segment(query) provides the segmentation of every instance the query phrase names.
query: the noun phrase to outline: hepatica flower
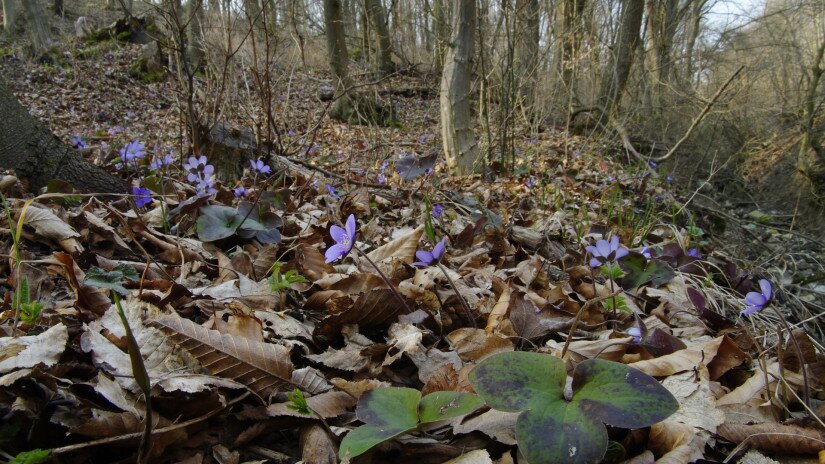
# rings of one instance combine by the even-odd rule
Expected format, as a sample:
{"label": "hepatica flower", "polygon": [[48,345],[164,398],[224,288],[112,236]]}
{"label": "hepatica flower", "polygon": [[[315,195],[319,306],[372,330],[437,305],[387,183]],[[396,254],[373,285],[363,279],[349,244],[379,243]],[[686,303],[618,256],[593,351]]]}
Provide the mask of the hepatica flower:
{"label": "hepatica flower", "polygon": [[156,171],[161,170],[163,167],[168,166],[174,163],[175,159],[171,151],[166,154],[162,156],[156,154],[150,164],[151,170]]}
{"label": "hepatica flower", "polygon": [[84,149],[88,147],[88,144],[77,134],[75,134],[70,137],[70,144],[76,149]]}
{"label": "hepatica flower", "polygon": [[441,218],[443,215],[443,206],[440,204],[435,204],[431,212],[433,218]]}
{"label": "hepatica flower", "polygon": [[355,242],[356,234],[356,225],[355,216],[351,213],[348,217],[344,229],[334,224],[330,228],[330,236],[336,242],[325,251],[326,263],[331,263],[346,256],[351,250]]}
{"label": "hepatica flower", "polygon": [[632,343],[637,344],[639,344],[641,340],[642,336],[642,332],[640,328],[635,326],[630,328],[627,331],[627,335],[631,337],[632,337]]}
{"label": "hepatica flower", "polygon": [[137,139],[127,144],[119,153],[122,161],[131,161],[135,159],[143,158],[145,154],[144,151],[145,145],[141,143]]}
{"label": "hepatica flower", "polygon": [[209,163],[205,155],[198,157],[189,157],[188,162],[184,165],[184,169],[188,172],[187,177],[188,181],[195,184],[199,195],[206,194],[210,195],[218,192],[214,187],[215,178],[214,177],[214,167]]}
{"label": "hepatica flower", "polygon": [[271,173],[271,167],[265,164],[260,158],[256,160],[251,160],[249,161],[253,171],[262,174],[267,174]]}
{"label": "hepatica flower", "polygon": [[695,258],[702,259],[703,257],[699,251],[698,248],[692,248],[686,252],[686,256],[694,257]]}
{"label": "hepatica flower", "polygon": [[437,244],[436,244],[431,252],[422,250],[417,251],[415,255],[419,261],[411,264],[415,266],[425,267],[438,263],[443,256],[446,250],[446,237],[445,237]]}
{"label": "hepatica flower", "polygon": [[749,292],[746,296],[744,301],[746,305],[746,308],[740,312],[740,315],[752,314],[760,311],[769,305],[773,298],[773,293],[772,284],[767,279],[759,279],[760,292]]}
{"label": "hepatica flower", "polygon": [[151,191],[144,187],[132,187],[132,191],[134,196],[135,203],[138,208],[142,208],[153,201],[151,197]]}
{"label": "hepatica flower", "polygon": [[649,247],[644,247],[640,252],[643,256],[649,260],[652,259],[652,255],[650,251]]}
{"label": "hepatica flower", "polygon": [[537,185],[537,179],[533,176],[532,176],[528,178],[526,182],[526,186],[529,188],[531,188]]}
{"label": "hepatica flower", "polygon": [[247,195],[248,191],[245,187],[241,186],[240,186],[232,190],[235,197],[243,197]]}
{"label": "hepatica flower", "polygon": [[593,269],[609,262],[613,262],[627,255],[629,251],[620,245],[618,236],[614,235],[610,241],[606,240],[598,240],[594,246],[592,245],[586,247],[587,252],[590,253],[591,257],[589,264]]}
{"label": "hepatica flower", "polygon": [[327,184],[326,189],[328,193],[332,199],[338,201],[341,197],[341,196],[336,190],[334,186]]}

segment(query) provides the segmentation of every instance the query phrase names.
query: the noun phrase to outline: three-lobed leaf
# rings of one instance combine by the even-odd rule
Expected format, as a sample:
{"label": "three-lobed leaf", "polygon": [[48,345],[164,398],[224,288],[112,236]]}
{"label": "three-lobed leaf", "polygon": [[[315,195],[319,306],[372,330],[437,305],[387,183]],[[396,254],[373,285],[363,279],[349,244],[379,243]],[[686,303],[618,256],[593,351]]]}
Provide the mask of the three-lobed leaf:
{"label": "three-lobed leaf", "polygon": [[493,408],[506,411],[521,412],[516,423],[516,437],[522,452],[532,464],[561,463],[592,463],[601,460],[607,449],[607,433],[603,423],[626,428],[641,428],[663,420],[678,409],[678,403],[672,395],[653,378],[623,364],[597,359],[586,360],[576,367],[573,376],[571,401],[566,401],[564,393],[566,374],[563,361],[552,356],[525,352],[510,352],[494,355],[484,360],[470,373],[470,381],[477,393]]}
{"label": "three-lobed leaf", "polygon": [[672,268],[664,261],[657,259],[648,260],[642,255],[638,253],[632,252],[620,261],[620,265],[625,274],[619,282],[623,289],[630,289],[639,287],[648,283],[657,287],[666,283],[674,278],[675,274]]}
{"label": "three-lobed leaf", "polygon": [[134,268],[126,265],[119,265],[110,271],[106,271],[98,267],[91,268],[86,274],[84,279],[84,283],[101,288],[105,288],[116,292],[122,295],[127,295],[128,291],[122,285],[123,279],[127,280],[136,281],[140,278]]}

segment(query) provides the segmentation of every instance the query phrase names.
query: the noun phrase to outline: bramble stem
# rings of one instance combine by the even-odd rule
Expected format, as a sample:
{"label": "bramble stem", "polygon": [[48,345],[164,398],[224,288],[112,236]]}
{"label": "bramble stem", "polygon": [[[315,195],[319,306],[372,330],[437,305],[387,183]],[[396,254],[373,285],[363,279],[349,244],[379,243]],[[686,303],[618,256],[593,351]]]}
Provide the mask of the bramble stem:
{"label": "bramble stem", "polygon": [[449,275],[447,271],[440,262],[437,265],[444,275],[450,284],[453,290],[460,301],[462,306],[465,311],[469,321],[473,328],[477,328],[477,325],[471,309],[466,301],[463,297],[459,292],[454,282]]}
{"label": "bramble stem", "polygon": [[374,262],[370,259],[368,255],[353,244],[353,249],[355,250],[368,261],[369,264],[375,269],[379,276],[385,283],[387,285],[394,295],[404,307],[408,315],[413,312],[407,303],[405,299],[400,293],[396,287]]}

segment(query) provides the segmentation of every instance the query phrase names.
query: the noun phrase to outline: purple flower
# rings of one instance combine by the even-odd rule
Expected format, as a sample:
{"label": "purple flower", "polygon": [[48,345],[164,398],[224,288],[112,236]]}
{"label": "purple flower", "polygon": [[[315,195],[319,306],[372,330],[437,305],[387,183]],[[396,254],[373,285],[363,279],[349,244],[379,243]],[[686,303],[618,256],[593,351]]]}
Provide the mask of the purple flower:
{"label": "purple flower", "polygon": [[295,130],[290,129],[289,131],[288,129],[287,135],[291,137],[295,137],[297,134]]}
{"label": "purple flower", "polygon": [[326,263],[331,263],[346,256],[351,250],[355,242],[356,234],[356,223],[354,214],[348,216],[344,229],[334,224],[330,228],[330,236],[336,243],[328,248],[325,253]]}
{"label": "purple flower", "polygon": [[267,174],[271,173],[271,167],[265,164],[260,158],[256,160],[251,160],[249,161],[253,171],[257,172],[261,174]]}
{"label": "purple flower", "polygon": [[124,148],[120,150],[120,154],[121,160],[126,161],[131,161],[135,159],[142,158],[145,156],[144,149],[145,149],[145,145],[141,143],[137,139],[132,142],[127,144]]}
{"label": "purple flower", "polygon": [[641,329],[638,327],[632,327],[627,330],[627,335],[631,336],[632,338],[632,343],[636,344],[640,343],[642,335]]}
{"label": "purple flower", "polygon": [[386,170],[389,166],[389,162],[387,161],[383,161],[380,167],[380,170],[382,173],[386,171]]}
{"label": "purple flower", "polygon": [[699,252],[698,248],[692,248],[686,252],[686,256],[690,256],[695,258],[702,259],[703,255]]}
{"label": "purple flower", "polygon": [[659,163],[656,162],[652,160],[649,160],[648,163],[650,167],[654,168],[654,169],[659,167]]}
{"label": "purple flower", "polygon": [[[309,155],[312,156],[317,155],[320,151],[321,147],[319,145],[315,144],[307,151],[308,156]],[[339,154],[340,156],[340,151]]]}
{"label": "purple flower", "polygon": [[419,144],[423,144],[427,141],[427,137],[428,137],[427,133],[422,133],[422,134],[418,142]]}
{"label": "purple flower", "polygon": [[161,169],[166,166],[173,164],[175,161],[174,157],[171,151],[161,157],[156,154],[150,165],[151,170],[156,171]]}
{"label": "purple flower", "polygon": [[531,188],[537,185],[537,179],[533,176],[532,176],[528,178],[526,182],[526,186],[529,188]]}
{"label": "purple flower", "polygon": [[434,246],[432,252],[420,250],[415,253],[416,257],[420,261],[412,263],[412,265],[423,267],[438,263],[445,253],[446,247],[446,236],[439,243]]}
{"label": "purple flower", "polygon": [[336,190],[334,186],[327,184],[326,189],[328,193],[333,200],[340,200],[341,196]]}
{"label": "purple flower", "polygon": [[151,197],[151,191],[144,187],[132,187],[132,191],[134,196],[134,200],[138,208],[142,208],[153,201]]}
{"label": "purple flower", "polygon": [[649,249],[649,247],[645,247],[639,252],[648,259],[652,259],[652,255]]}
{"label": "purple flower", "polygon": [[441,218],[443,214],[443,206],[440,204],[436,204],[433,208],[431,213],[433,218]]}
{"label": "purple flower", "polygon": [[378,184],[383,185],[385,184],[387,180],[386,175],[382,172],[377,176],[377,180]]}
{"label": "purple flower", "polygon": [[334,87],[327,85],[321,85],[319,88],[320,91],[324,93],[332,92],[334,91]]}
{"label": "purple flower", "polygon": [[627,255],[629,251],[620,245],[618,236],[614,235],[610,241],[604,240],[598,240],[594,246],[592,245],[586,247],[587,252],[590,253],[591,257],[589,264],[593,269],[606,263],[617,260]]}
{"label": "purple flower", "polygon": [[318,179],[314,179],[310,184],[310,185],[313,189],[317,191],[318,189]]}
{"label": "purple flower", "polygon": [[668,175],[666,178],[666,180],[668,183],[672,183],[674,179],[672,175]]}
{"label": "purple flower", "polygon": [[205,179],[208,179],[212,177],[214,173],[214,167],[208,163],[206,156],[202,156],[198,157],[189,157],[188,162],[184,165],[184,169],[188,172],[187,176],[188,182],[199,182]]}
{"label": "purple flower", "polygon": [[83,149],[88,148],[88,145],[79,135],[75,134],[70,137],[70,144],[76,149]]}
{"label": "purple flower", "polygon": [[240,186],[232,190],[235,197],[243,197],[247,195],[248,191],[245,187],[241,186]]}
{"label": "purple flower", "polygon": [[767,279],[760,279],[759,282],[761,292],[749,292],[746,296],[744,301],[746,305],[746,308],[740,312],[740,315],[752,314],[760,311],[769,305],[773,297],[773,293],[772,284]]}

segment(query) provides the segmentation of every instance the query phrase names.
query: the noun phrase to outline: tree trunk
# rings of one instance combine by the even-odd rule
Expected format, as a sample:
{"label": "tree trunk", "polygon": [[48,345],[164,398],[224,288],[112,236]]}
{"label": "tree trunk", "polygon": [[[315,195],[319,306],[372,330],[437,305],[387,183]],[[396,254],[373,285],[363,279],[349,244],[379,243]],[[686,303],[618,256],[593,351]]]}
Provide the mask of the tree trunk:
{"label": "tree trunk", "polygon": [[350,87],[347,67],[348,61],[348,53],[346,43],[341,4],[341,0],[324,0],[324,15],[329,64],[337,81],[337,88],[340,90]]}
{"label": "tree trunk", "polygon": [[4,16],[3,27],[4,25],[4,30],[7,35],[13,35],[15,31],[16,26],[17,12],[17,7],[15,3],[16,0],[2,0],[2,4]]}
{"label": "tree trunk", "polygon": [[433,20],[435,28],[435,52],[434,56],[435,60],[435,67],[442,70],[444,66],[444,59],[450,35],[449,26],[449,13],[447,3],[451,0],[433,0]]}
{"label": "tree trunk", "polygon": [[365,0],[365,9],[373,30],[377,40],[377,62],[379,71],[383,74],[388,74],[394,72],[394,65],[391,58],[392,51],[392,47],[385,14],[384,8],[380,0]]}
{"label": "tree trunk", "polygon": [[540,31],[539,30],[539,0],[516,0],[516,32],[515,62],[517,67],[516,72],[518,83],[519,97],[522,105],[527,108],[531,108],[538,68]]}
{"label": "tree trunk", "polygon": [[14,170],[17,176],[26,181],[29,191],[35,192],[46,185],[52,178],[71,183],[77,189],[100,193],[126,193],[126,183],[121,179],[88,162],[72,147],[62,142],[44,125],[29,114],[13,95],[4,78],[0,75],[0,112],[3,116],[3,124],[0,124],[0,167]]}
{"label": "tree trunk", "polygon": [[648,12],[647,19],[647,33],[650,43],[650,54],[657,84],[665,84],[670,78],[671,49],[676,30],[677,0],[648,0],[647,7]]}
{"label": "tree trunk", "polygon": [[600,94],[600,101],[603,113],[608,116],[618,105],[629,75],[638,42],[644,8],[644,0],[624,0],[622,10],[619,29],[608,64],[603,76]]}
{"label": "tree trunk", "polygon": [[203,50],[203,34],[202,27],[204,11],[203,10],[203,0],[189,0],[188,6],[189,22],[187,31],[188,41],[187,45],[188,49],[188,53],[191,65],[191,70],[193,73],[198,71],[203,64],[204,51]]}
{"label": "tree trunk", "polygon": [[476,7],[475,0],[455,0],[453,28],[453,34],[447,48],[440,90],[440,107],[443,145],[446,161],[451,172],[458,175],[466,175],[482,171],[484,162],[480,156],[473,128],[470,100],[472,62],[474,55],[474,33],[476,22]]}
{"label": "tree trunk", "polygon": [[27,0],[22,2],[27,15],[28,23],[28,27],[34,48],[37,53],[42,53],[48,51],[52,46],[50,35],[48,17],[42,4],[37,0]]}
{"label": "tree trunk", "polygon": [[561,78],[560,81],[562,94],[567,96],[568,101],[576,100],[577,88],[575,74],[578,64],[578,58],[579,50],[582,39],[582,18],[587,0],[564,0],[559,3],[559,9],[557,13],[556,42],[556,68]]}
{"label": "tree trunk", "polygon": [[64,1],[62,0],[54,0],[53,5],[54,14],[62,17],[64,14]]}

